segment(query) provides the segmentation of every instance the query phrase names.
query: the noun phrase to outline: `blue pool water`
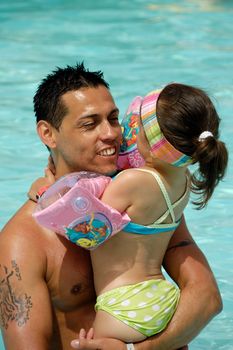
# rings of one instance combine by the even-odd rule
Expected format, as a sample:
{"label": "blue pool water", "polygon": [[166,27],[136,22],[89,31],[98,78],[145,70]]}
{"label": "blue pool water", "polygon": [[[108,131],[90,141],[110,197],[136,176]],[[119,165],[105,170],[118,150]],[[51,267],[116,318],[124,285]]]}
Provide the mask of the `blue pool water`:
{"label": "blue pool water", "polygon": [[[30,1],[14,0],[8,1],[0,0],[0,165],[0,229],[4,225],[14,212],[26,200],[26,193],[32,181],[41,174],[46,163],[47,152],[38,139],[35,130],[35,123],[32,106],[32,99],[38,82],[56,66],[62,66],[84,60],[91,69],[102,69],[105,73],[105,77],[111,84],[111,89],[117,103],[123,113],[128,103],[134,95],[142,94],[157,86],[173,81],[197,85],[206,89],[214,100],[219,113],[222,118],[222,138],[226,142],[231,153],[233,149],[233,124],[232,120],[233,102],[233,28],[232,24],[233,2],[225,0],[181,0],[149,1],[143,0],[123,1],[103,0],[99,1],[91,0],[82,1],[76,0],[36,0]],[[200,212],[194,211],[191,204],[185,212],[191,232],[208,259],[218,281],[224,303],[224,311],[212,321],[190,345],[190,350],[233,350],[233,271],[232,236],[233,218],[232,214],[233,202],[233,172],[232,157],[230,153],[230,162],[226,179],[219,186],[207,209]],[[4,349],[0,337],[0,350]]]}

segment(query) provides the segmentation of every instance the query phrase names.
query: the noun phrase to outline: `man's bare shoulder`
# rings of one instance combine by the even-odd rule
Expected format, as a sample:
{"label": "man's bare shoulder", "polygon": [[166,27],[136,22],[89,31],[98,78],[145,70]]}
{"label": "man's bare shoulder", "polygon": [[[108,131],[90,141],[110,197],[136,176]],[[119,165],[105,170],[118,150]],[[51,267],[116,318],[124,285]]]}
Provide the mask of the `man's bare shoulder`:
{"label": "man's bare shoulder", "polygon": [[15,214],[8,222],[3,228],[0,234],[0,261],[16,258],[19,260],[23,260],[26,256],[28,262],[33,261],[37,259],[42,263],[46,260],[47,250],[50,240],[54,239],[55,235],[39,226],[36,222],[32,216],[36,204],[31,201],[27,201]]}
{"label": "man's bare shoulder", "polygon": [[53,236],[51,232],[42,228],[35,220],[32,215],[35,209],[36,203],[29,200],[16,212],[3,228],[1,232],[0,239],[3,235],[4,239],[7,236],[8,239],[29,239],[30,237],[30,241],[45,239],[48,239]]}

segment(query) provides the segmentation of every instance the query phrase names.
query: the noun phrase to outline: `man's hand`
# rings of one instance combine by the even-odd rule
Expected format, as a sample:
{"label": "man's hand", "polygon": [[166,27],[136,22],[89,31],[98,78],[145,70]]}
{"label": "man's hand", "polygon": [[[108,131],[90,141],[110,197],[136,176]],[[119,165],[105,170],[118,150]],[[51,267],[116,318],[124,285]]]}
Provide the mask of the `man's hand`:
{"label": "man's hand", "polygon": [[[92,339],[93,334],[91,338],[89,338],[85,336],[86,332],[84,330],[80,330],[81,336],[79,334],[79,339],[74,339],[71,343],[72,348],[76,349],[85,350],[117,350],[126,350],[126,344],[119,340],[114,339],[110,338]],[[145,348],[145,345],[140,345],[140,343],[136,344],[134,344],[135,348],[135,350]],[[177,350],[188,350],[188,346],[185,346]],[[156,350],[156,346],[152,349]],[[85,333],[82,332],[84,331]]]}
{"label": "man's hand", "polygon": [[93,350],[91,349],[100,350],[126,350],[126,344],[121,341],[115,339],[109,338],[102,338],[100,339],[93,339],[89,340],[87,339],[73,340],[71,343],[72,348],[76,349],[87,350]]}
{"label": "man's hand", "polygon": [[119,340],[108,338],[93,339],[94,334],[93,329],[92,327],[87,333],[84,329],[81,329],[79,335],[79,339],[74,339],[71,343],[72,348],[76,349],[87,350],[95,349],[96,350],[126,350],[126,344]]}

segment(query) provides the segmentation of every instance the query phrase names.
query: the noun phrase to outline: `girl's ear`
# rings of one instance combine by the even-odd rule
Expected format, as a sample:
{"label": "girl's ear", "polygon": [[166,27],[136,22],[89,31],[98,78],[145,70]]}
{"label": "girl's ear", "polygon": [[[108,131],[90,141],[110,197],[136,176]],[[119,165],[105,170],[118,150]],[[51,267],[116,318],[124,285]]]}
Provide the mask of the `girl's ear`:
{"label": "girl's ear", "polygon": [[44,120],[40,120],[37,124],[37,132],[42,142],[51,149],[54,149],[56,146],[56,142],[55,131],[54,127],[51,126],[51,124]]}

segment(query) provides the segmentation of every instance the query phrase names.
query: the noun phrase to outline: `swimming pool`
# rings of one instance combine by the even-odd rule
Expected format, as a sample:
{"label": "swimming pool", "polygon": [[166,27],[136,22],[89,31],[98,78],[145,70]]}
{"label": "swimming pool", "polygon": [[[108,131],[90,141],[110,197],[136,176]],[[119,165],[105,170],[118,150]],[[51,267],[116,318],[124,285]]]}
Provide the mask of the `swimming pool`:
{"label": "swimming pool", "polygon": [[[24,202],[26,193],[32,181],[41,174],[46,163],[47,151],[40,143],[35,132],[35,123],[32,106],[32,98],[39,81],[56,66],[62,66],[83,60],[92,69],[102,69],[105,73],[105,79],[111,83],[111,90],[122,113],[133,96],[143,93],[168,82],[175,81],[197,85],[206,89],[215,100],[217,109],[222,119],[222,137],[228,146],[229,150],[233,150],[232,98],[233,92],[233,28],[232,24],[233,5],[231,1],[198,0],[156,1],[135,0],[131,1],[117,0],[87,1],[61,0],[35,0],[26,2],[15,0],[9,2],[2,0],[0,4],[0,86],[1,92],[0,125],[0,158],[1,162],[0,183],[0,229],[4,225],[17,208]],[[217,189],[207,209],[200,212],[194,211],[191,205],[186,211],[186,215],[190,230],[207,257],[218,281],[224,303],[224,309],[189,346],[191,350],[213,349],[226,350],[233,349],[233,263],[231,230],[233,223],[231,212],[233,201],[233,166],[231,158],[225,181]],[[5,348],[0,344],[0,350]]]}

